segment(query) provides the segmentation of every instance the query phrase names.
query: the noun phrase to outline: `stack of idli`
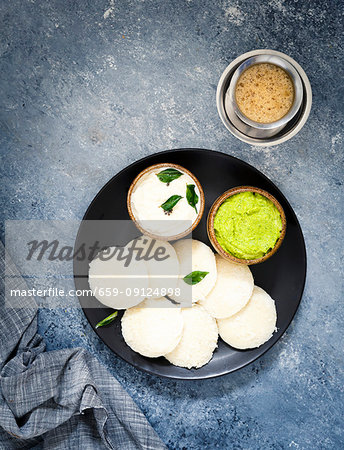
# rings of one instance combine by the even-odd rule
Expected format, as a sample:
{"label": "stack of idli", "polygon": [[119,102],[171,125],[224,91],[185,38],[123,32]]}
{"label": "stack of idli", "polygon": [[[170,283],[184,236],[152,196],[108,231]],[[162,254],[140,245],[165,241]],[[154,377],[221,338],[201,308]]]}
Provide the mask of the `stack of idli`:
{"label": "stack of idli", "polygon": [[184,320],[184,325],[182,335],[180,340],[176,347],[169,353],[165,354],[167,360],[174,365],[190,369],[194,367],[198,368],[208,363],[212,357],[213,353],[217,346],[218,336],[218,330],[216,320],[209,315],[200,305],[195,304],[190,308],[182,308],[182,316]]}
{"label": "stack of idli", "polygon": [[156,299],[151,298],[145,300],[139,306],[127,309],[124,314],[121,322],[122,328],[122,332],[125,342],[135,351],[147,357],[158,357],[166,355],[174,349],[181,340],[184,324],[181,308],[172,304],[165,297]]}
{"label": "stack of idli", "polygon": [[[160,298],[162,289],[173,291],[176,289],[178,283],[179,263],[174,247],[169,242],[150,238],[147,236],[141,236],[135,240],[137,249],[136,252],[140,251],[140,255],[148,255],[143,261],[146,265],[148,273],[148,288],[149,296],[155,298]],[[126,247],[130,247],[133,241],[130,241]]]}
{"label": "stack of idli", "polygon": [[[218,329],[216,321],[204,308],[196,303],[199,299],[204,299],[215,285],[217,277],[216,263],[214,254],[208,246],[198,240],[184,239],[174,244],[173,249],[176,255],[178,263],[178,270],[174,272],[177,276],[177,287],[179,294],[173,296],[174,303],[165,298],[144,300],[141,304],[126,311],[122,318],[122,331],[125,342],[135,351],[145,356],[152,357],[165,356],[168,361],[177,366],[188,368],[198,368],[209,362],[217,346],[218,336]],[[185,283],[184,277],[195,271],[207,273],[202,280],[191,286]],[[148,269],[150,277],[153,271]],[[155,266],[155,274],[159,267]],[[188,305],[188,307],[181,307],[181,305]],[[168,248],[170,256],[172,251]],[[151,280],[147,283],[151,286]],[[177,269],[174,264],[173,270]]]}
{"label": "stack of idli", "polygon": [[[182,304],[189,306],[193,303],[205,298],[214,287],[217,279],[217,270],[215,256],[210,247],[200,241],[192,239],[184,239],[178,241],[173,245],[179,262],[179,281],[178,286],[180,290],[179,293],[179,297],[174,297],[175,300]],[[191,286],[187,289],[188,285],[184,282],[184,277],[196,271],[208,273],[202,280]]]}
{"label": "stack of idli", "polygon": [[219,319],[230,317],[242,309],[248,302],[253,292],[254,282],[252,274],[248,266],[234,263],[227,261],[219,255],[215,256],[217,271],[217,278],[213,288],[205,299],[201,299],[200,302],[204,307],[214,318]]}
{"label": "stack of idli", "polygon": [[[164,288],[174,290],[178,284],[179,262],[176,253],[172,245],[165,241],[154,240],[144,235],[135,240],[135,251],[129,263],[124,256],[129,254],[128,248],[132,246],[133,240],[123,247],[109,247],[99,252],[89,265],[89,284],[94,295],[100,302],[109,307],[120,310],[129,308],[137,305],[145,299],[148,292],[150,297],[157,298],[161,297],[160,291]],[[157,252],[164,257],[159,259],[152,256]],[[146,253],[150,257],[142,258]]]}
{"label": "stack of idli", "polygon": [[[254,279],[248,266],[230,262],[213,253],[210,247],[198,240],[184,239],[177,242],[173,245],[165,241],[155,241],[145,236],[140,241],[144,249],[162,247],[169,257],[160,262],[153,259],[134,261],[127,267],[115,258],[105,261],[97,259],[91,262],[89,276],[90,286],[98,300],[114,309],[126,309],[121,321],[123,338],[129,347],[144,356],[154,358],[164,356],[171,364],[189,369],[201,367],[209,362],[217,346],[218,334],[229,345],[238,349],[257,348],[269,340],[276,328],[276,313],[275,302],[264,290],[254,285]],[[102,295],[105,287],[124,292],[129,280],[140,283],[142,295],[128,296],[123,294],[111,295]],[[168,285],[180,294],[165,298],[156,294]],[[143,294],[148,287],[156,292],[146,299]],[[184,281],[186,277],[196,274],[202,273],[201,277],[192,278],[192,283]]]}
{"label": "stack of idli", "polygon": [[277,317],[275,303],[271,297],[260,287],[254,286],[253,292],[247,304],[239,312],[234,315],[224,319],[220,319],[217,321],[220,337],[228,344],[237,349],[246,349],[255,348],[260,346],[270,339],[276,328]]}
{"label": "stack of idli", "polygon": [[[94,296],[103,304],[111,308],[120,310],[132,307],[142,302],[145,297],[144,292],[148,287],[148,268],[143,260],[134,260],[127,266],[124,260],[117,257],[122,247],[110,247],[103,250],[97,254],[96,258],[92,260],[89,266],[89,282],[90,288]],[[140,295],[134,296],[127,296],[127,288],[133,289],[138,288]]]}
{"label": "stack of idli", "polygon": [[269,340],[276,329],[277,317],[275,303],[273,299],[262,289],[254,285],[254,280],[251,272],[248,266],[228,261],[218,255],[216,256],[217,274],[217,279],[214,287],[207,297],[199,302],[209,313],[212,317],[216,319],[220,336],[224,342],[237,349],[249,349],[259,347]]}

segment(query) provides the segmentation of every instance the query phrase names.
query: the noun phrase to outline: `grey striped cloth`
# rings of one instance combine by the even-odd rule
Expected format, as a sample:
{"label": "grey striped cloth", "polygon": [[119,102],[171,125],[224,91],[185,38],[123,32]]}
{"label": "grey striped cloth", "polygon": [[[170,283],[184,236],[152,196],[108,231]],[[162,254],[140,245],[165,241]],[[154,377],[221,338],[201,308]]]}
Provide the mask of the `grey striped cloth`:
{"label": "grey striped cloth", "polygon": [[[12,308],[5,304],[4,271],[5,249],[0,241],[1,296],[0,302],[0,449],[28,448],[61,449],[81,449],[85,450],[102,449],[162,449],[166,448],[131,398],[120,385],[97,360],[82,348],[69,349],[46,352],[44,343],[41,336],[37,334],[37,307],[32,297],[22,297],[20,301],[21,308]],[[13,289],[27,289],[27,285],[14,266],[10,263],[10,279],[6,279],[7,286]]]}

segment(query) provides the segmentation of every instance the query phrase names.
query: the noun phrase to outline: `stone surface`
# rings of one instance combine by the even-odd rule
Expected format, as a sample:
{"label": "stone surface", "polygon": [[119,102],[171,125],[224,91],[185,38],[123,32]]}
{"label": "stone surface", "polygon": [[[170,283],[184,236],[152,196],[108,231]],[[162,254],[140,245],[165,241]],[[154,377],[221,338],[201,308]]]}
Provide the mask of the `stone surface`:
{"label": "stone surface", "polygon": [[[2,218],[6,219],[81,218],[93,197],[106,181],[131,162],[158,151],[181,147],[204,147],[234,155],[254,165],[278,185],[295,209],[304,232],[308,254],[308,276],[304,296],[296,318],[282,339],[262,358],[239,372],[214,380],[194,382],[170,381],[142,373],[113,355],[96,336],[80,310],[41,310],[38,327],[51,349],[81,345],[96,355],[128,390],[169,448],[304,449],[343,449],[343,287],[342,280],[343,190],[343,54],[342,47],[343,13],[340,2],[273,0],[262,2],[258,0],[170,1],[77,0],[72,2],[57,0],[11,0],[0,4],[0,115],[1,173],[4,186],[1,195]],[[238,141],[223,126],[217,114],[215,99],[216,85],[223,70],[237,55],[256,48],[272,48],[289,54],[303,66],[311,81],[314,99],[311,115],[306,125],[295,138],[277,147],[257,148]]]}

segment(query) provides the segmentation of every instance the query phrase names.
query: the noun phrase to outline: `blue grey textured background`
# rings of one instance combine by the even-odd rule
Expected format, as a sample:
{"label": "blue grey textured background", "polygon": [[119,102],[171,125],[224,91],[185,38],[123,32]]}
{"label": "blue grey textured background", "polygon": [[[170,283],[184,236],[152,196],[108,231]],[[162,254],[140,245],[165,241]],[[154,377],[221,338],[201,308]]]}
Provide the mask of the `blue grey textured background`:
{"label": "blue grey textured background", "polygon": [[[141,373],[112,354],[93,333],[81,310],[41,310],[39,317],[39,329],[51,349],[82,345],[98,357],[127,389],[169,448],[285,449],[343,448],[343,383],[343,285],[342,281],[343,191],[343,13],[340,1],[242,0],[189,1],[59,0],[3,0],[0,4],[0,126],[2,191],[1,206],[3,219],[81,218],[93,197],[109,178],[133,161],[158,151],[181,147],[205,147],[231,154],[254,165],[278,185],[295,209],[304,232],[308,253],[308,276],[304,297],[295,320],[279,343],[257,362],[236,373],[217,379],[200,382],[171,381]],[[277,147],[257,148],[238,141],[225,129],[217,115],[215,100],[216,85],[223,70],[237,55],[256,48],[272,48],[289,54],[303,66],[311,81],[314,99],[311,115],[304,129],[290,141]]]}

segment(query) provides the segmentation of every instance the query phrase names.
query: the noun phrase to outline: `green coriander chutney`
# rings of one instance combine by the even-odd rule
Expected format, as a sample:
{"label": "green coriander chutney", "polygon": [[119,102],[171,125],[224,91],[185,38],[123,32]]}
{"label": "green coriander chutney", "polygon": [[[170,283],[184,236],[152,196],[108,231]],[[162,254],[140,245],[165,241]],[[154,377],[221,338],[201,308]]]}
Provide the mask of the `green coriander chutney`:
{"label": "green coriander chutney", "polygon": [[247,191],[233,195],[225,200],[220,206],[217,211],[214,220],[214,229],[217,240],[224,251],[240,259],[252,260],[262,257],[270,251],[275,245],[280,235],[282,228],[282,220],[279,212],[274,203],[267,198],[259,194]]}

